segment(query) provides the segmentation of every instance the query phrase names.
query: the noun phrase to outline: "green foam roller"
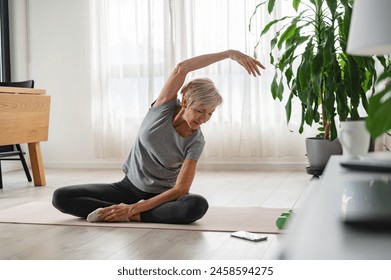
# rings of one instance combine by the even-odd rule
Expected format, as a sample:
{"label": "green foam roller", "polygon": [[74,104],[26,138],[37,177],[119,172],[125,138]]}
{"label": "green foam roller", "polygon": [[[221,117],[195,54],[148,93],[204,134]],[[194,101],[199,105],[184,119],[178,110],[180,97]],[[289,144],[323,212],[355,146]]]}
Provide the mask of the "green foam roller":
{"label": "green foam roller", "polygon": [[284,228],[286,221],[287,221],[287,217],[285,216],[281,216],[277,218],[276,223],[277,228],[281,229]]}
{"label": "green foam roller", "polygon": [[289,217],[291,213],[289,212],[284,212],[280,215],[288,218]]}
{"label": "green foam roller", "polygon": [[293,215],[293,211],[292,210],[288,210],[290,211],[284,212],[280,215],[283,216],[290,217],[291,215],[292,213]]}

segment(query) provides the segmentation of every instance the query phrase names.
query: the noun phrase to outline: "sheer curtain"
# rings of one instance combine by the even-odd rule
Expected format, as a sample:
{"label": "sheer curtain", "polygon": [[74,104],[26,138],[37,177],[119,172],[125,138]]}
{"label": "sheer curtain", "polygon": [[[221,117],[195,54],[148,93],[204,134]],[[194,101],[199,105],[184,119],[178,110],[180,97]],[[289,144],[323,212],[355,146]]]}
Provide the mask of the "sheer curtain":
{"label": "sheer curtain", "polygon": [[[237,49],[252,56],[254,46],[261,29],[271,18],[266,11],[259,11],[253,21],[250,32],[248,28],[250,17],[259,1],[251,0],[240,1],[234,0],[192,0],[188,1],[176,0],[91,0],[92,36],[92,79],[93,121],[97,156],[103,158],[122,158],[127,154],[133,143],[140,123],[150,105],[158,95],[165,80],[177,63],[184,59],[197,55],[231,49]],[[224,98],[224,103],[216,112],[210,121],[202,127],[207,142],[202,159],[205,162],[219,161],[223,162],[273,160],[283,161],[293,157],[300,157],[305,155],[304,140],[305,136],[297,133],[300,109],[288,127],[286,123],[284,104],[273,100],[269,91],[270,83],[274,74],[273,66],[268,64],[270,38],[265,38],[257,52],[258,59],[267,67],[260,78],[251,77],[234,61],[226,60],[189,74],[189,80],[195,77],[208,77],[213,80]]]}

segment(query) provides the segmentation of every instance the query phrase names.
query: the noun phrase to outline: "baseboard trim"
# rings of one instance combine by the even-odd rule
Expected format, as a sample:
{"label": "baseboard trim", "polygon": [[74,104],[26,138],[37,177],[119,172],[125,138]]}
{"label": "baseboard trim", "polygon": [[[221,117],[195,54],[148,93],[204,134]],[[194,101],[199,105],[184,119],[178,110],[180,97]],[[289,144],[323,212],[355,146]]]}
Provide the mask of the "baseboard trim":
{"label": "baseboard trim", "polygon": [[198,163],[198,170],[222,171],[305,171],[305,167],[309,164],[300,162],[265,162],[261,163]]}
{"label": "baseboard trim", "polygon": [[[305,171],[306,166],[309,164],[305,162],[237,162],[239,163],[231,162],[215,162],[211,163],[203,162],[199,162],[198,165],[198,170],[209,171],[274,171],[272,170],[279,171]],[[106,160],[108,161],[80,162],[48,162],[44,163],[45,168],[64,168],[71,169],[69,168],[82,169],[121,169],[122,161],[114,160]]]}

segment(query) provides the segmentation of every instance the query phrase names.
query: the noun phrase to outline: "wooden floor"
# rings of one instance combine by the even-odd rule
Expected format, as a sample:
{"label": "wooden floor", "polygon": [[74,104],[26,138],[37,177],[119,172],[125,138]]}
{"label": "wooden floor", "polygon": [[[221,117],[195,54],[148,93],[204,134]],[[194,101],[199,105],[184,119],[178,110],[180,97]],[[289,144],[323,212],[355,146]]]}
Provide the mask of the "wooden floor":
{"label": "wooden floor", "polygon": [[[253,242],[230,237],[229,233],[168,230],[140,229],[39,225],[9,224],[0,224],[0,259],[49,260],[99,260],[106,259],[123,260],[127,259],[146,260],[174,260],[214,260],[237,259],[244,260],[267,259],[274,259],[283,234],[276,235],[268,234],[268,240],[263,242]],[[298,201],[306,189],[311,178],[305,171],[283,171],[219,172],[199,171],[193,184],[191,192],[201,194],[206,197],[212,206],[253,206],[290,208],[299,205]],[[14,171],[3,174],[4,189],[0,190],[0,210],[33,201],[51,201],[51,195],[56,188],[67,185],[94,182],[112,182],[121,180],[123,176],[120,170],[60,169],[46,169],[47,187],[34,187],[32,183],[27,182],[22,171]]]}

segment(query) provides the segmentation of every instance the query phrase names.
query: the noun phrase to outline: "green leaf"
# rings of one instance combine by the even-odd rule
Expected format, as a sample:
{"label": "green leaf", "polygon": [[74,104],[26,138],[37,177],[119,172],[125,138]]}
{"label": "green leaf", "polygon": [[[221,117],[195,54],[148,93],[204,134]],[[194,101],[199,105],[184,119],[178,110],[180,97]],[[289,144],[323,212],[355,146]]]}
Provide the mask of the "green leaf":
{"label": "green leaf", "polygon": [[376,62],[374,58],[372,57],[354,57],[359,65],[360,69],[365,73],[365,77],[363,77],[362,88],[365,93],[372,89],[372,96],[373,94],[375,89],[374,85],[377,78]]}
{"label": "green leaf", "polygon": [[334,19],[336,11],[337,7],[337,1],[333,0],[326,0],[327,4],[327,5],[329,8],[332,16]]}
{"label": "green leaf", "polygon": [[257,4],[255,8],[251,17],[250,18],[248,28],[250,32],[251,30],[251,24],[254,17],[257,14],[258,8],[267,2],[263,2],[258,4]]}
{"label": "green leaf", "polygon": [[391,113],[390,115],[391,109],[391,86],[387,86],[384,90],[373,96],[369,99],[369,103],[368,116],[366,120],[366,123],[368,130],[373,138],[375,139],[391,129]]}
{"label": "green leaf", "polygon": [[305,113],[305,121],[310,127],[312,124],[313,120],[313,116],[314,112],[312,108],[311,107],[307,107],[307,109]]}
{"label": "green leaf", "polygon": [[346,52],[346,48],[349,32],[350,25],[351,19],[352,8],[348,5],[344,5],[345,10],[344,13],[343,22],[339,29],[340,33],[341,40],[339,40],[342,48],[344,52]]}
{"label": "green leaf", "polygon": [[273,50],[277,42],[277,36],[271,40],[270,45],[271,50]]}
{"label": "green leaf", "polygon": [[350,77],[351,82],[350,83],[352,92],[351,97],[351,106],[353,106],[353,108],[357,108],[359,106],[360,102],[359,94],[360,88],[360,70],[358,65],[355,60],[350,57],[349,55],[348,62],[348,67],[347,71],[349,71]]}
{"label": "green leaf", "polygon": [[315,122],[319,122],[320,118],[320,115],[318,110],[319,106],[319,104],[320,103],[316,102],[314,104],[314,120]]}
{"label": "green leaf", "polygon": [[295,10],[295,11],[299,11],[298,10],[301,0],[293,0],[293,1],[292,5]]}
{"label": "green leaf", "polygon": [[310,88],[306,88],[304,89],[305,88],[298,90],[298,98],[299,98],[301,103],[305,105],[309,104],[308,103],[308,97],[310,93]]}
{"label": "green leaf", "polygon": [[269,54],[270,60],[270,62],[273,66],[274,64],[274,57],[272,53]]}
{"label": "green leaf", "polygon": [[376,57],[384,68],[388,67],[387,66],[387,61],[385,57],[383,56],[378,56]]}
{"label": "green leaf", "polygon": [[269,0],[268,5],[268,12],[270,15],[272,11],[273,11],[275,3],[275,0]]}
{"label": "green leaf", "polygon": [[312,63],[311,59],[312,47],[313,49],[312,42],[312,38],[311,38],[308,43],[302,56],[302,60],[297,70],[298,84],[298,90],[300,91],[305,89],[309,87],[309,78],[311,75],[311,63]]}
{"label": "green leaf", "polygon": [[289,64],[292,64],[294,51],[297,49],[295,45],[292,46],[284,52],[278,64],[278,67],[281,72],[284,71],[285,67]]}
{"label": "green leaf", "polygon": [[325,91],[324,94],[324,101],[325,107],[324,105],[325,115],[325,119],[328,120],[332,120],[334,117],[335,109],[334,105],[335,101],[335,97],[334,92]]}
{"label": "green leaf", "polygon": [[349,1],[352,1],[350,0],[341,0],[341,3],[345,6],[349,5]]}
{"label": "green leaf", "polygon": [[336,93],[337,111],[339,116],[339,120],[341,121],[345,121],[347,118],[349,113],[348,100],[347,94],[345,89],[339,84],[337,84],[336,89]]}
{"label": "green leaf", "polygon": [[284,89],[283,80],[283,76],[281,76],[280,79],[277,90],[277,94],[276,96],[281,102],[283,98]]}
{"label": "green leaf", "polygon": [[314,74],[319,75],[317,74],[322,74],[324,59],[324,55],[323,48],[320,48],[317,54],[313,57],[312,70]]}
{"label": "green leaf", "polygon": [[290,25],[281,35],[277,45],[279,50],[281,49],[283,43],[288,39],[292,37],[295,33],[297,29],[296,25]]}
{"label": "green leaf", "polygon": [[305,117],[304,119],[305,110],[305,106],[306,105],[302,104],[302,108],[301,123],[299,128],[299,132],[300,134],[303,133],[304,129],[304,125]]}
{"label": "green leaf", "polygon": [[293,76],[292,66],[291,64],[285,72],[285,76],[287,81],[288,86],[289,85],[291,81]]}
{"label": "green leaf", "polygon": [[331,118],[330,131],[330,139],[329,137],[330,141],[336,140],[335,139],[337,138],[337,131],[335,123],[334,118]]}
{"label": "green leaf", "polygon": [[324,0],[309,0],[316,8],[316,10],[321,10],[322,6],[322,4]]}
{"label": "green leaf", "polygon": [[324,59],[325,64],[329,63],[332,59],[333,52],[334,48],[334,43],[335,37],[334,33],[334,29],[332,26],[328,28],[327,27],[325,31],[326,33],[326,39],[325,44],[323,49]]}
{"label": "green leaf", "polygon": [[369,104],[369,102],[367,97],[364,93],[362,96],[362,102],[361,102],[363,107],[366,112],[368,112]]}
{"label": "green leaf", "polygon": [[296,48],[305,42],[307,42],[307,41],[310,36],[301,36],[298,31],[301,29],[299,28],[298,27],[297,32],[299,34],[295,34],[295,36],[290,37],[292,38],[287,39],[286,43],[286,47],[287,49],[291,47],[296,47]]}
{"label": "green leaf", "polygon": [[278,76],[277,72],[276,72],[272,81],[271,86],[271,91],[273,99],[276,99],[278,94],[278,85],[277,80]]}
{"label": "green leaf", "polygon": [[386,79],[387,79],[391,77],[391,67],[389,67],[389,68],[384,71],[384,72],[380,74],[377,80],[377,84]]}
{"label": "green leaf", "polygon": [[285,25],[282,29],[286,28],[285,30],[280,37],[278,44],[278,48],[281,49],[282,45],[285,41],[289,41],[292,37],[299,37],[301,29],[306,26],[310,24],[308,23],[299,27],[297,27],[297,22],[299,22],[303,21],[303,14],[307,11],[302,11],[299,15],[293,18],[291,22],[287,24],[288,26],[287,28]]}
{"label": "green leaf", "polygon": [[284,18],[274,20],[268,23],[263,29],[260,36],[262,36],[267,33],[272,26],[281,21],[287,18],[288,17],[284,17]]}
{"label": "green leaf", "polygon": [[288,99],[286,104],[285,107],[286,117],[288,124],[289,122],[291,117],[292,105],[292,100],[294,96],[293,92],[291,92]]}

